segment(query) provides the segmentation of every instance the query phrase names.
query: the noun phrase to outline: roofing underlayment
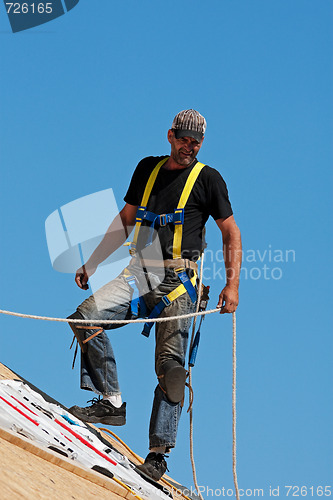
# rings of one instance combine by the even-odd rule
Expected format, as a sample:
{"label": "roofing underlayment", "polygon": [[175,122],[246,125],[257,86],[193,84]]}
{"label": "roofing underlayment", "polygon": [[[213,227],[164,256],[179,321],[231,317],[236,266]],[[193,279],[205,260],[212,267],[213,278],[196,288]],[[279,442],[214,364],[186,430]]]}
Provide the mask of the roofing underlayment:
{"label": "roofing underlayment", "polygon": [[187,496],[181,492],[185,488],[165,476],[159,483],[147,480],[135,470],[135,464],[142,463],[142,459],[134,455],[122,444],[93,425],[83,423],[68,412],[66,408],[27,382],[0,363],[0,453],[1,461],[0,488],[2,500],[31,499],[91,500],[98,496],[99,500],[110,499],[132,499],[170,500],[170,498],[198,498],[194,496]]}

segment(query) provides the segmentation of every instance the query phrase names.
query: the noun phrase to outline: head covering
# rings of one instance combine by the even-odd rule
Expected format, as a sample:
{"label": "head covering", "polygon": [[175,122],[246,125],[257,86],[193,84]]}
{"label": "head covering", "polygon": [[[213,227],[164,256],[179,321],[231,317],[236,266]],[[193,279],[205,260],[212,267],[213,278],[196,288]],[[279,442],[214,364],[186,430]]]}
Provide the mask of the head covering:
{"label": "head covering", "polygon": [[185,137],[191,137],[200,142],[204,135],[206,128],[206,121],[204,117],[197,111],[193,109],[188,109],[180,112],[176,115],[174,119],[171,127],[174,132],[176,138]]}

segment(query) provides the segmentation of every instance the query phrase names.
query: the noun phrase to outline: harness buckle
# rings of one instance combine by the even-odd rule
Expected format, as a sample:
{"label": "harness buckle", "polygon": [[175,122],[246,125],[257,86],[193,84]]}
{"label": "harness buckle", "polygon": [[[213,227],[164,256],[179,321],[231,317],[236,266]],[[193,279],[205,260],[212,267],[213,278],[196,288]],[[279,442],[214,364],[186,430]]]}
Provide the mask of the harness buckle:
{"label": "harness buckle", "polygon": [[163,227],[167,225],[167,218],[166,214],[163,214],[159,216],[159,223],[160,227]]}
{"label": "harness buckle", "polygon": [[162,300],[162,302],[166,305],[164,306],[168,306],[172,303],[171,302],[167,296],[165,296],[167,295],[163,296],[161,300]]}
{"label": "harness buckle", "polygon": [[134,276],[132,275],[128,275],[130,276],[125,276],[125,278],[128,284],[133,285],[131,284],[136,284],[136,280]]}
{"label": "harness buckle", "polygon": [[141,221],[145,218],[146,214],[145,215],[146,207],[144,206],[139,206],[137,210],[136,217],[136,222],[143,222]]}
{"label": "harness buckle", "polygon": [[176,225],[180,225],[184,224],[184,208],[176,209],[174,212],[174,224]]}

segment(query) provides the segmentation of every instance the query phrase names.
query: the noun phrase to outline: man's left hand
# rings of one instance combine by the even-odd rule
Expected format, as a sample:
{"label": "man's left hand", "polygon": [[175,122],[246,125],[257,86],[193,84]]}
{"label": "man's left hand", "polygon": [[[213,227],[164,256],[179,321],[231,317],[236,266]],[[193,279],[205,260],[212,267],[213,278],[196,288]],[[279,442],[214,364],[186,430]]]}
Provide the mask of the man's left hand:
{"label": "man's left hand", "polygon": [[216,307],[221,309],[220,314],[228,313],[232,313],[236,311],[238,304],[239,300],[238,291],[238,287],[233,285],[226,285],[222,291],[219,296],[219,301]]}

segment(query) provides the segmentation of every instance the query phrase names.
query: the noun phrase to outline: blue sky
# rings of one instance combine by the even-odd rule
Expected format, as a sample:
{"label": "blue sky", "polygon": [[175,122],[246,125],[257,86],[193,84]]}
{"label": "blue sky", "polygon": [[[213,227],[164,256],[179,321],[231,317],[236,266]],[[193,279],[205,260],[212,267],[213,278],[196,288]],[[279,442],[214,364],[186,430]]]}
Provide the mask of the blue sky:
{"label": "blue sky", "polygon": [[[119,2],[82,0],[72,11],[46,25],[13,35],[2,4],[0,8],[1,108],[0,124],[1,148],[1,309],[66,318],[87,295],[75,286],[72,274],[58,273],[51,266],[44,230],[45,220],[53,211],[79,198],[111,187],[119,208],[135,166],[143,156],[169,153],[166,133],[176,112],[193,106],[207,118],[207,134],[198,159],[218,169],[226,180],[237,223],[241,229],[245,253],[240,290],[240,304],[237,315],[238,337],[238,476],[241,489],[261,488],[269,497],[269,486],[280,487],[280,498],[288,495],[284,485],[326,486],[332,483],[332,323],[331,319],[332,177],[332,4],[328,0],[306,1],[223,0],[168,2]],[[195,453],[199,484],[215,490],[233,487],[231,463],[231,317],[211,315],[205,319],[199,353],[193,375],[195,395]],[[71,371],[70,333],[66,325],[1,316],[1,361],[64,404],[84,404],[90,395],[80,390],[78,366]],[[155,378],[153,368],[153,338],[143,339],[137,326],[129,326],[111,334],[117,357],[123,396],[128,404],[128,425],[116,431],[139,454],[146,455],[149,417]],[[207,240],[211,254],[207,255],[206,280],[212,289],[210,308],[214,308],[223,283],[223,263],[216,261],[222,238],[213,220],[207,223]],[[170,475],[189,486],[192,482],[188,446],[188,418],[184,410],[177,445],[169,460]]]}

